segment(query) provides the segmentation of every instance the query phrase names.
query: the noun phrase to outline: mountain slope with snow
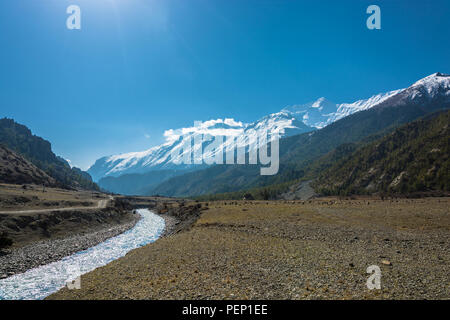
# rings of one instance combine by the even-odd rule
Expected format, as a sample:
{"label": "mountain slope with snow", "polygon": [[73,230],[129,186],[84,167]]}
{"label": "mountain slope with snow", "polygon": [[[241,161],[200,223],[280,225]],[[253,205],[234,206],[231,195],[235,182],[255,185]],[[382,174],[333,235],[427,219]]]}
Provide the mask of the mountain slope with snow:
{"label": "mountain slope with snow", "polygon": [[[418,85],[413,85],[366,110],[354,113],[330,124],[319,130],[281,139],[279,145],[280,165],[278,173],[272,176],[260,176],[260,165],[232,165],[228,166],[216,165],[192,173],[188,173],[169,179],[151,190],[146,194],[157,194],[176,197],[188,197],[221,193],[221,195],[204,198],[208,199],[242,199],[244,194],[250,192],[255,197],[266,199],[287,191],[288,184],[296,184],[295,188],[299,187],[297,179],[314,179],[317,173],[331,165],[348,150],[350,145],[355,146],[361,145],[392,133],[395,128],[442,110],[450,109],[448,76],[436,74]],[[337,158],[333,156],[326,158],[325,162],[320,159],[339,147],[344,147],[337,152]]]}
{"label": "mountain slope with snow", "polygon": [[[109,175],[115,177],[126,174],[146,173],[155,170],[169,170],[174,169],[179,170],[190,169],[194,166],[200,168],[204,166],[203,162],[213,159],[215,155],[215,150],[208,151],[208,147],[212,142],[213,138],[220,137],[233,137],[235,145],[239,147],[247,145],[247,150],[256,147],[256,138],[262,136],[264,132],[277,132],[283,137],[310,131],[314,129],[297,120],[290,114],[286,112],[281,112],[264,117],[255,123],[247,124],[229,119],[219,119],[196,123],[193,127],[183,128],[175,130],[167,130],[164,134],[166,138],[165,143],[142,152],[136,152],[110,156],[98,159],[88,171],[96,182]],[[210,137],[200,145],[194,144],[192,164],[186,164],[183,160],[186,155],[185,141],[195,141],[199,137]],[[224,138],[218,149],[225,150],[231,141]],[[201,145],[203,151],[200,159],[195,156]]]}
{"label": "mountain slope with snow", "polygon": [[[252,138],[260,135],[264,132],[279,132],[281,138],[322,128],[334,122],[357,112],[376,107],[389,106],[394,102],[398,104],[415,102],[416,103],[424,103],[432,99],[440,99],[446,102],[450,97],[450,76],[439,73],[435,73],[416,82],[408,88],[378,94],[366,99],[350,103],[336,104],[322,97],[312,103],[287,107],[276,113],[271,114],[253,123],[247,124],[230,119],[219,119],[196,123],[193,127],[183,128],[175,130],[170,129],[165,132],[166,142],[162,145],[151,148],[145,151],[115,155],[98,159],[88,171],[96,182],[105,176],[117,177],[124,174],[141,174],[156,170],[175,170],[191,169],[195,167],[201,168],[206,165],[198,165],[203,162],[195,157],[195,151],[192,165],[178,164],[183,157],[183,142],[186,138],[194,140],[198,135],[222,136],[233,137],[236,141],[237,146],[242,146],[247,142],[245,137],[250,137],[250,148],[254,148],[256,139]],[[203,160],[214,157],[214,152],[203,152]],[[225,150],[228,142],[225,140],[217,149]],[[202,142],[203,151],[208,146],[209,142]],[[194,148],[200,147],[194,144]]]}
{"label": "mountain slope with snow", "polygon": [[302,119],[303,123],[309,126],[317,128],[322,128],[336,121],[356,112],[366,110],[386,100],[402,91],[402,89],[385,93],[381,93],[373,96],[368,99],[361,100],[351,103],[336,104],[323,97],[309,104],[288,107],[282,110],[290,113],[298,119]]}

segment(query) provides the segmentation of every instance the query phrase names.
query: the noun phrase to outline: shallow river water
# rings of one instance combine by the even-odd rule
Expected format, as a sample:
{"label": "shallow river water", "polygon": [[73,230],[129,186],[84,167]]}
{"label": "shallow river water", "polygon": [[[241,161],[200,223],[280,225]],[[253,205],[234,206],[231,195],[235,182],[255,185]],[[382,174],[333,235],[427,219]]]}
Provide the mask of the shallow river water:
{"label": "shallow river water", "polygon": [[[145,245],[158,239],[163,232],[165,224],[164,219],[146,209],[136,210],[142,217],[133,228],[115,237],[109,239],[93,247],[66,257],[61,260],[29,270],[24,273],[19,274],[0,280],[0,300],[19,299],[42,299],[54,292],[65,286],[67,281],[75,280],[79,276],[95,269],[121,257],[131,250]],[[77,280],[72,284],[77,286]]]}

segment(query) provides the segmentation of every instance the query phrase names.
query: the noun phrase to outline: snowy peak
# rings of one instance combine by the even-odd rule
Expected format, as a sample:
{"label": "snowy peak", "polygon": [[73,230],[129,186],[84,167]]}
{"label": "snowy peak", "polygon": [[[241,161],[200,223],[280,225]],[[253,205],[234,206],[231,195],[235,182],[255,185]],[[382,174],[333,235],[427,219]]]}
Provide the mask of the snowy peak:
{"label": "snowy peak", "polygon": [[311,104],[311,108],[314,108],[324,113],[325,113],[328,111],[333,111],[334,105],[332,102],[323,97],[320,98]]}
{"label": "snowy peak", "polygon": [[450,81],[450,75],[445,74],[438,72],[437,72],[415,82],[411,87],[424,85],[427,86],[435,86]]}
{"label": "snowy peak", "polygon": [[326,125],[329,114],[330,114],[336,111],[336,104],[330,101],[323,97],[322,97],[314,101],[306,104],[300,105],[295,105],[284,108],[282,111],[289,113],[297,119],[301,121],[306,125],[311,127],[320,128]]}
{"label": "snowy peak", "polygon": [[403,90],[397,90],[389,92],[377,94],[367,99],[359,100],[352,103],[345,103],[337,104],[330,101],[323,97],[313,102],[307,104],[290,106],[282,110],[290,113],[295,117],[302,120],[305,125],[317,128],[322,128],[329,124],[356,112],[368,109],[380,103],[402,91]]}
{"label": "snowy peak", "polygon": [[450,95],[450,75],[444,74],[438,72],[424,78],[416,82],[409,88],[413,91],[418,95],[426,95],[430,97],[434,97],[437,93],[438,94],[442,92],[446,95]]}
{"label": "snowy peak", "polygon": [[450,75],[438,72],[419,80],[406,89],[401,89],[375,95],[367,99],[363,99],[352,103],[346,103],[336,104],[322,97],[315,101],[304,105],[296,105],[288,107],[282,110],[292,114],[298,119],[302,118],[304,124],[317,128],[322,128],[353,113],[369,109],[375,106],[379,105],[393,97],[398,95],[398,99],[402,99],[405,103],[415,100],[422,102],[425,100],[433,99],[441,95],[446,99],[450,97]]}
{"label": "snowy peak", "polygon": [[323,97],[320,98],[310,103],[299,105],[295,105],[284,108],[283,111],[285,111],[293,113],[305,113],[309,111],[316,111],[325,114],[328,112],[334,112],[336,108],[336,104],[330,101]]}
{"label": "snowy peak", "polygon": [[352,103],[344,103],[336,104],[322,97],[313,102],[307,104],[290,106],[281,110],[291,114],[298,119],[301,119],[305,125],[311,126],[317,128],[322,128],[329,124],[356,112],[366,110],[381,104],[394,96],[398,96],[398,99],[404,99],[406,103],[419,98],[426,99],[430,99],[440,95],[446,97],[450,97],[450,75],[438,72],[419,80],[409,87],[405,89],[401,89],[375,95],[367,99],[363,99]]}
{"label": "snowy peak", "polygon": [[302,133],[313,130],[315,129],[306,125],[302,122],[297,119],[292,113],[282,110],[282,111],[268,115],[253,123],[247,125],[245,131],[247,135],[253,132],[257,136],[261,136],[265,132],[275,132],[279,133],[280,137],[284,137]]}
{"label": "snowy peak", "polygon": [[329,118],[327,124],[334,122],[354,113],[357,112],[369,109],[381,103],[403,91],[405,89],[399,89],[401,90],[396,90],[385,93],[380,93],[371,97],[367,99],[363,99],[352,103],[346,103],[338,104],[336,112],[332,113]]}

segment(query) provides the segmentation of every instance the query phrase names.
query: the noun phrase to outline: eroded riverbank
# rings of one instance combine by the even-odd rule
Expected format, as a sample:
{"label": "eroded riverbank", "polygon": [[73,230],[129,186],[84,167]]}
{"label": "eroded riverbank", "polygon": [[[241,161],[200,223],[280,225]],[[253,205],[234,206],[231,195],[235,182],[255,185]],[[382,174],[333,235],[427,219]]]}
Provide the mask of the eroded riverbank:
{"label": "eroded riverbank", "polygon": [[130,204],[123,200],[113,199],[104,208],[80,210],[73,209],[59,210],[51,210],[47,212],[30,213],[14,212],[0,215],[0,231],[6,232],[7,237],[11,239],[13,245],[9,248],[0,249],[0,279],[46,264],[59,260],[66,256],[89,248],[130,229],[138,222],[140,215],[134,214]]}
{"label": "eroded riverbank", "polygon": [[86,250],[81,251],[57,261],[29,270],[23,273],[17,274],[0,281],[0,299],[41,299],[64,286],[66,282],[117,259],[123,256],[130,251],[152,242],[159,238],[163,231],[165,226],[164,219],[146,209],[139,209],[138,214],[142,217],[133,228],[121,234],[111,238],[97,245]]}
{"label": "eroded riverbank", "polygon": [[57,261],[65,257],[75,253],[92,247],[108,239],[118,235],[134,227],[141,217],[134,214],[130,221],[93,232],[76,235],[60,239],[51,239],[35,242],[13,250],[9,250],[8,254],[0,255],[0,279],[6,278],[15,274],[22,273],[30,269],[34,268]]}

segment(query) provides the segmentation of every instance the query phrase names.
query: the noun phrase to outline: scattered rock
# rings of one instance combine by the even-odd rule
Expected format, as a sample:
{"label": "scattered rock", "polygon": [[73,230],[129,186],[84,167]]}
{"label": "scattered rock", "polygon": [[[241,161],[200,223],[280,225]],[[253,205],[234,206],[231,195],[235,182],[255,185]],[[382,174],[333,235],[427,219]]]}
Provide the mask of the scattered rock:
{"label": "scattered rock", "polygon": [[388,260],[382,260],[381,263],[388,266],[392,266],[392,263]]}

